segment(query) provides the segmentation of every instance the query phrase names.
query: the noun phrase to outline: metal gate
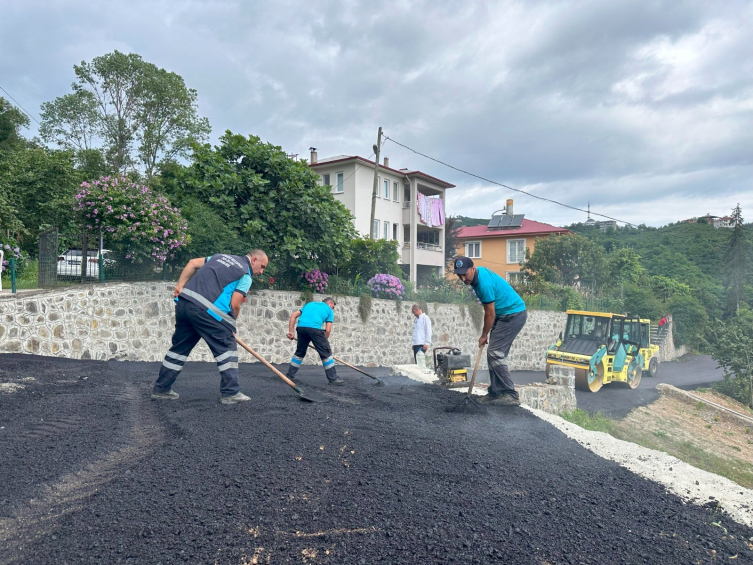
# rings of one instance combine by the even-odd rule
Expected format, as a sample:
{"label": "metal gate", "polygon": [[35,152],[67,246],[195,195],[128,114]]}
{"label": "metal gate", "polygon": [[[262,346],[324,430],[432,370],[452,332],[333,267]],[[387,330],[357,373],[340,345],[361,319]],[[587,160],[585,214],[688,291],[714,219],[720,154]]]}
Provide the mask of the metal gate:
{"label": "metal gate", "polygon": [[57,286],[58,241],[58,227],[51,227],[40,232],[39,239],[38,280],[38,284],[39,288],[53,288]]}

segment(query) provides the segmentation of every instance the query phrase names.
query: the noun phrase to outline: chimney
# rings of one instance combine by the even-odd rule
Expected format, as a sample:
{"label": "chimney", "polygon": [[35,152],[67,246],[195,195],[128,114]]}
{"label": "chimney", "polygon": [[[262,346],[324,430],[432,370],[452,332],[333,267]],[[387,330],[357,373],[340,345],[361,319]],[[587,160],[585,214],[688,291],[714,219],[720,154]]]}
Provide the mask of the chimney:
{"label": "chimney", "polygon": [[311,150],[310,157],[310,164],[316,164],[318,161],[318,155],[315,147],[310,147],[310,152]]}
{"label": "chimney", "polygon": [[384,157],[384,167],[389,167],[389,159],[388,157]]}
{"label": "chimney", "polygon": [[508,216],[513,217],[513,199],[507,199],[506,204],[506,213]]}

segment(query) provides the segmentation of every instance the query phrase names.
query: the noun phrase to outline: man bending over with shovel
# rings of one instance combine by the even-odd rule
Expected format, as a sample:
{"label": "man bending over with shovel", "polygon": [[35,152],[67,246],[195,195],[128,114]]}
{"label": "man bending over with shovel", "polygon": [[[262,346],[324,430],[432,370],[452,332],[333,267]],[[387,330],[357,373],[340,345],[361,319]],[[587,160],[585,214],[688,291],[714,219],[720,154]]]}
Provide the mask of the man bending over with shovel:
{"label": "man bending over with shovel", "polygon": [[176,323],[171,347],[165,357],[152,393],[152,399],[176,400],[180,396],[171,389],[190,353],[199,340],[203,338],[216,360],[221,377],[220,391],[222,404],[233,404],[251,399],[239,391],[237,346],[234,336],[238,314],[243,300],[251,285],[253,276],[262,274],[269,261],[265,252],[257,249],[244,256],[220,254],[208,257],[192,259],[183,270],[174,290]]}
{"label": "man bending over with shovel", "polygon": [[296,339],[293,330],[298,319],[297,334],[297,348],[290,362],[287,375],[290,379],[294,379],[297,372],[300,367],[307,352],[310,343],[313,343],[314,347],[321,358],[329,384],[339,386],[343,385],[344,381],[337,376],[334,360],[328,339],[330,335],[334,318],[334,309],[336,304],[333,298],[327,297],[321,302],[308,302],[302,309],[295,312],[290,316],[287,337],[292,340]]}
{"label": "man bending over with shovel", "polygon": [[479,342],[479,348],[488,343],[487,360],[490,376],[490,384],[487,395],[479,400],[480,403],[499,405],[520,405],[519,395],[514,386],[506,360],[514,340],[525,324],[527,317],[525,303],[510,285],[500,276],[484,267],[475,267],[473,262],[469,257],[459,256],[454,259],[454,272],[465,285],[470,285],[484,308],[484,324]]}

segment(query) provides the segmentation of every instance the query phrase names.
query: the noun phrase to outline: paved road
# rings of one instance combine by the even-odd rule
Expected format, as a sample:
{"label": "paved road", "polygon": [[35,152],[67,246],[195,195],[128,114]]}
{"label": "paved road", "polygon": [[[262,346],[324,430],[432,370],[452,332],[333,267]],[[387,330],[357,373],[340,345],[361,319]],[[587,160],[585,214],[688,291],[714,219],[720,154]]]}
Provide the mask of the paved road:
{"label": "paved road", "polygon": [[300,386],[328,398],[325,404],[306,404],[259,364],[241,366],[241,386],[254,400],[238,406],[220,405],[216,367],[207,363],[187,363],[174,388],[182,395],[178,401],[150,402],[149,392],[160,364],[84,361],[17,355],[0,355],[0,385],[0,410],[0,564],[159,563],[245,564],[256,563],[366,564],[468,563],[563,564],[718,563],[736,555],[735,563],[753,563],[753,552],[746,541],[753,533],[710,508],[686,504],[656,485],[590,452],[523,408],[496,408],[478,416],[444,411],[458,402],[459,394],[393,376],[383,388],[348,370],[341,370],[348,386],[336,388],[326,385],[321,367],[305,367],[299,374]]}
{"label": "paved road", "polygon": [[[689,390],[709,385],[723,379],[723,372],[709,356],[695,355],[687,355],[677,360],[661,364],[659,374],[653,379],[645,373],[637,389],[632,389],[621,383],[611,383],[605,386],[597,393],[576,390],[578,407],[591,413],[602,412],[613,418],[622,418],[635,408],[649,404],[657,399],[659,395],[655,388],[658,383],[667,383],[682,389]],[[513,373],[514,383],[523,384],[546,379],[543,372],[525,371],[517,371]],[[485,377],[488,383],[488,372]]]}

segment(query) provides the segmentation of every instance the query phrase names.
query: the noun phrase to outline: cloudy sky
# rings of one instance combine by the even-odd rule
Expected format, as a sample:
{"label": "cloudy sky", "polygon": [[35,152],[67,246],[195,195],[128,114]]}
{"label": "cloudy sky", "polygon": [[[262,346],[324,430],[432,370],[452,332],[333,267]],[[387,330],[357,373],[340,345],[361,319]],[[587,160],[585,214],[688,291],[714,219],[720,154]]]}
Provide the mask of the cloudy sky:
{"label": "cloudy sky", "polygon": [[[637,224],[659,225],[704,213],[724,215],[739,202],[748,221],[753,220],[753,59],[752,54],[753,2],[693,0],[496,1],[283,2],[175,0],[85,1],[0,0],[0,84],[38,120],[40,103],[70,92],[74,64],[116,50],[137,53],[148,61],[181,75],[199,94],[200,112],[211,120],[213,142],[225,130],[256,135],[304,158],[313,144],[321,156],[356,153],[368,158],[379,126],[394,139],[417,150],[494,181],[583,208]],[[419,169],[457,185],[448,198],[448,212],[484,218],[513,196],[516,210],[532,219],[560,225],[585,220],[584,214],[503,189],[431,162],[388,141],[383,150],[395,168]]]}

